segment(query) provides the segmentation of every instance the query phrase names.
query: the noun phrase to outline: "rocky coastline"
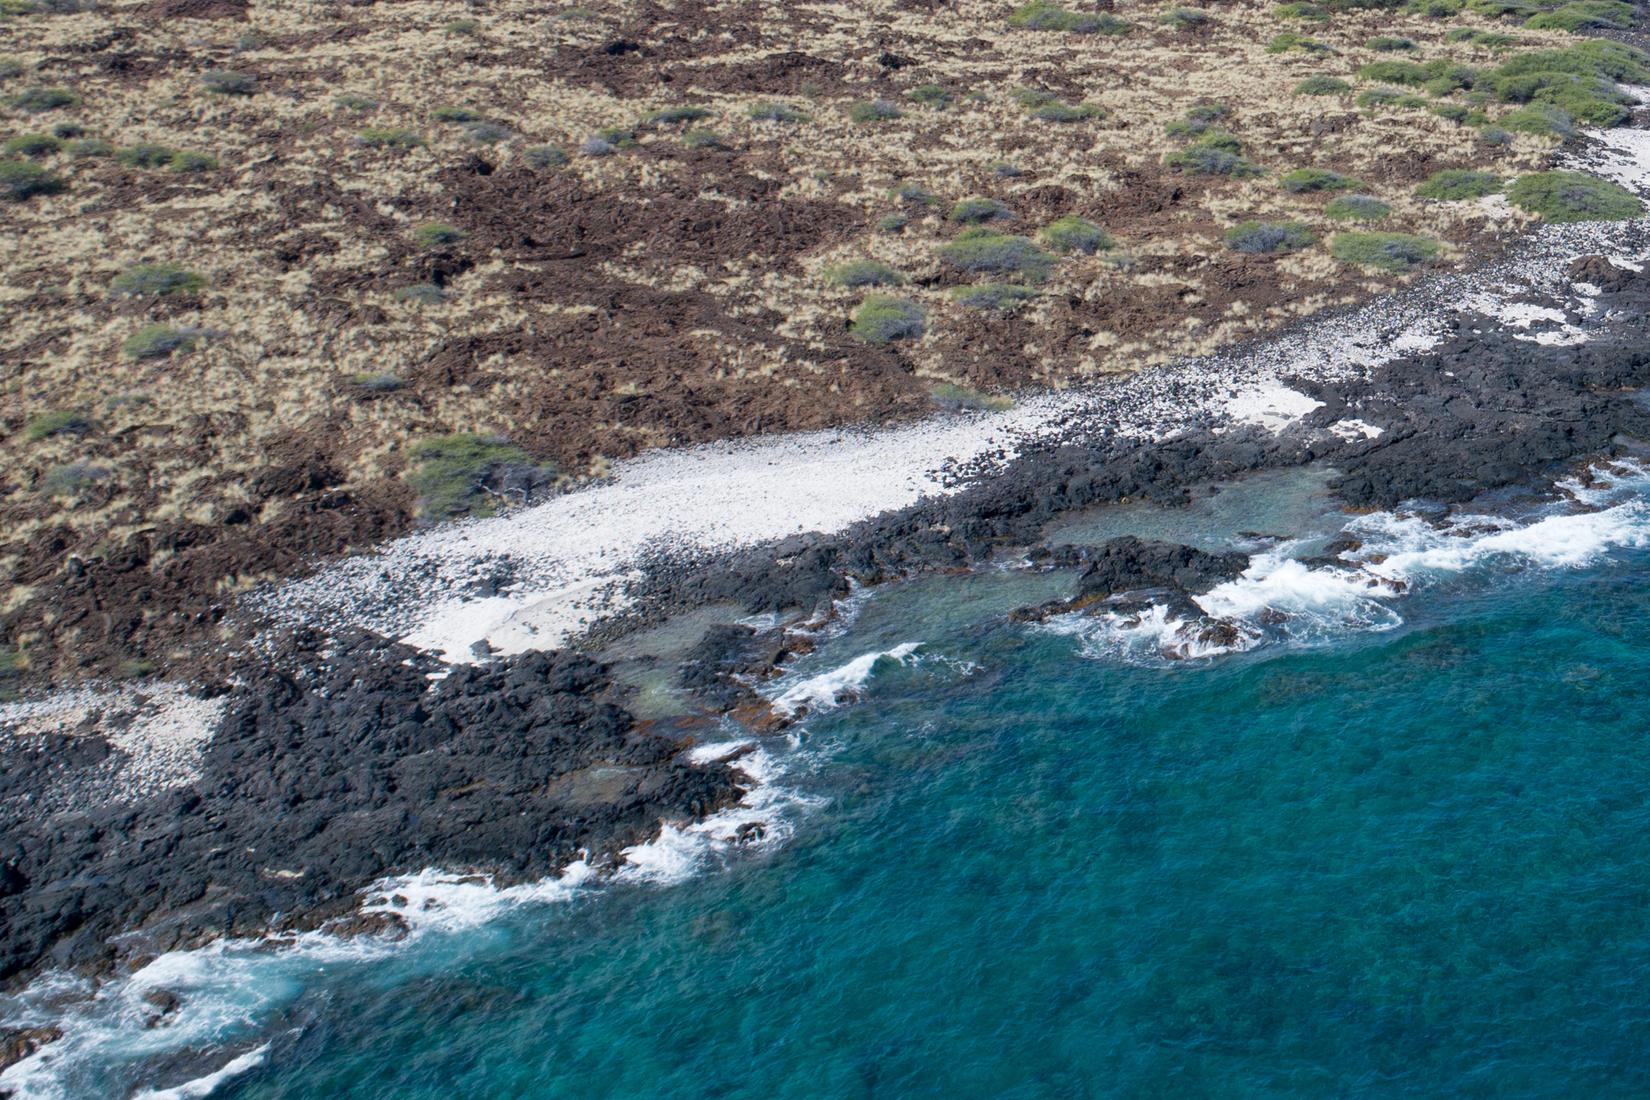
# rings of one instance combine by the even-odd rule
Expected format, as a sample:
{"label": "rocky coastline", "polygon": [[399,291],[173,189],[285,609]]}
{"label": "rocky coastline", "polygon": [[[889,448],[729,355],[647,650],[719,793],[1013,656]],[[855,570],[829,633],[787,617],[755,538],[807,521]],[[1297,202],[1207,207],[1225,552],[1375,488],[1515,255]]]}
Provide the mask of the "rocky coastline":
{"label": "rocky coastline", "polygon": [[[668,822],[698,821],[739,800],[751,783],[732,758],[693,762],[687,751],[726,715],[758,737],[795,717],[774,712],[757,689],[810,641],[835,602],[857,587],[1012,558],[1024,568],[1079,570],[1071,598],[1016,613],[1027,620],[1073,611],[1139,612],[1147,598],[1192,611],[1189,598],[1243,572],[1248,557],[1125,538],[1090,548],[1043,542],[1053,521],[1096,506],[1141,499],[1175,504],[1198,487],[1261,471],[1321,462],[1336,471],[1330,489],[1349,510],[1391,508],[1418,497],[1449,505],[1510,488],[1536,493],[1584,461],[1633,454],[1650,435],[1650,411],[1640,395],[1650,383],[1650,276],[1590,255],[1568,271],[1593,305],[1581,313],[1572,294],[1546,301],[1587,333],[1585,342],[1545,342],[1493,318],[1464,315],[1440,343],[1348,379],[1284,378],[1318,405],[1281,432],[1245,424],[1197,423],[1158,439],[1140,439],[1074,413],[1059,439],[1032,445],[955,493],[865,521],[835,535],[808,534],[698,560],[661,554],[634,589],[636,610],[614,632],[723,602],[775,617],[773,627],[719,626],[707,631],[674,673],[697,706],[676,720],[640,721],[600,659],[569,651],[532,652],[450,669],[423,652],[362,632],[333,636],[299,631],[242,668],[234,681],[201,692],[222,710],[216,726],[173,781],[134,800],[95,801],[44,814],[39,808],[120,765],[122,750],[97,726],[0,742],[0,980],[14,989],[49,969],[108,976],[163,952],[226,937],[276,936],[319,928],[340,934],[397,934],[394,915],[361,912],[362,890],[387,877],[437,867],[513,884],[554,875],[578,858],[611,868]],[[5,1060],[22,1058],[52,1036],[36,1031],[3,1035]],[[1367,430],[1336,431],[1352,417]]]}

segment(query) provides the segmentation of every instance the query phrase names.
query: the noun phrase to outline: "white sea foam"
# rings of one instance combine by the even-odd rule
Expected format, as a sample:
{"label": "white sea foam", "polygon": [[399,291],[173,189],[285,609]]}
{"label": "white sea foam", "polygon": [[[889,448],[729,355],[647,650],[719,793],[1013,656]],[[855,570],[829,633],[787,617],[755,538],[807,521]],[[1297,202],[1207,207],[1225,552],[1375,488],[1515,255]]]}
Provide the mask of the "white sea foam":
{"label": "white sea foam", "polygon": [[902,643],[887,650],[861,655],[838,667],[789,685],[771,701],[774,709],[782,714],[794,716],[805,711],[816,712],[831,709],[844,701],[858,696],[871,676],[877,664],[882,661],[902,662],[920,648],[921,643]]}
{"label": "white sea foam", "polygon": [[144,1090],[134,1095],[133,1100],[195,1100],[211,1095],[221,1084],[254,1068],[262,1063],[267,1055],[269,1047],[267,1043],[234,1058],[217,1071],[175,1087],[156,1090]]}

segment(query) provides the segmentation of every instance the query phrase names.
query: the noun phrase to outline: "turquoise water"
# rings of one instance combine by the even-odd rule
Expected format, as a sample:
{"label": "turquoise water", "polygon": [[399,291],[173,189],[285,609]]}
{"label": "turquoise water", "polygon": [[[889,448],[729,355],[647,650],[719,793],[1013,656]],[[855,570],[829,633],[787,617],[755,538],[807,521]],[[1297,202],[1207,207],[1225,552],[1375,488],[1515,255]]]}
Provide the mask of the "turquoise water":
{"label": "turquoise water", "polygon": [[777,746],[789,834],[756,850],[726,853],[679,882],[622,884],[512,911],[481,929],[423,940],[384,960],[327,967],[285,987],[279,1008],[222,1033],[270,1041],[267,1058],[214,1093],[239,1100],[312,1097],[751,1097],[1639,1097],[1650,1088],[1650,596],[1650,551],[1615,546],[1579,566],[1536,567],[1512,554],[1439,573],[1392,602],[1404,622],[1198,661],[1109,659],[1083,635],[1007,623],[1001,610],[1044,597],[1053,580],[1009,572],[933,579],[880,592],[794,676],[836,668],[857,656],[921,641],[914,657],[878,661],[859,700],[805,719],[794,747]]}

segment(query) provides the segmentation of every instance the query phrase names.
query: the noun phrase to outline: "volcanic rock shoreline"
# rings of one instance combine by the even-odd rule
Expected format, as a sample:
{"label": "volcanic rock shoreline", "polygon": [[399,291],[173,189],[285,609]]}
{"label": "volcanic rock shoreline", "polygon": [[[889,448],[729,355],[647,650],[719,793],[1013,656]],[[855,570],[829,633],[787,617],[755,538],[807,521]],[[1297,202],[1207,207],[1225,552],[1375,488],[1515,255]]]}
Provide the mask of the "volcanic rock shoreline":
{"label": "volcanic rock shoreline", "polygon": [[[1449,505],[1512,486],[1536,491],[1581,461],[1632,453],[1650,434],[1650,412],[1640,394],[1650,383],[1650,277],[1588,256],[1572,265],[1571,278],[1597,292],[1587,318],[1555,298],[1590,338],[1577,346],[1545,344],[1488,317],[1464,316],[1437,346],[1342,381],[1282,379],[1321,404],[1284,430],[1206,422],[1162,439],[1142,439],[1074,412],[1057,442],[1031,443],[998,471],[958,471],[966,487],[830,535],[809,534],[701,560],[659,555],[634,591],[636,611],[587,642],[698,607],[725,602],[782,616],[771,630],[729,625],[709,630],[678,670],[678,683],[701,703],[700,713],[662,724],[637,721],[601,661],[572,651],[535,652],[448,669],[427,654],[364,632],[328,637],[301,630],[209,694],[223,704],[222,721],[202,746],[194,773],[139,799],[42,811],[81,777],[107,770],[120,754],[97,729],[0,741],[0,981],[15,988],[48,969],[107,974],[160,952],[215,940],[321,928],[342,933],[395,932],[395,918],[360,911],[364,890],[381,879],[434,866],[511,883],[552,876],[580,857],[610,867],[667,823],[699,820],[739,801],[750,784],[733,758],[690,763],[686,751],[717,714],[731,714],[757,734],[782,722],[755,689],[809,643],[808,629],[853,587],[1020,554],[1029,568],[1081,567],[1074,599],[1023,613],[1030,618],[1146,590],[1180,603],[1243,570],[1244,558],[1123,538],[1096,548],[1043,544],[1050,522],[1087,508],[1129,500],[1181,503],[1193,488],[1263,470],[1325,462],[1336,471],[1330,489],[1350,509],[1390,508],[1417,497]],[[10,1036],[13,1057],[42,1039]],[[1354,418],[1366,431],[1335,430]]]}

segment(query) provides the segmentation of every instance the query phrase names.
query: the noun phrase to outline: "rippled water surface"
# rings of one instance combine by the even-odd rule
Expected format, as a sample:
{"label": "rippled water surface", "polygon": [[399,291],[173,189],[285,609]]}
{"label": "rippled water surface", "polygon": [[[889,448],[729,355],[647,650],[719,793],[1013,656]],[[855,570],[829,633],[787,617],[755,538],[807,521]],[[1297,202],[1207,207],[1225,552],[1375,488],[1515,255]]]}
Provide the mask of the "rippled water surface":
{"label": "rippled water surface", "polygon": [[279,996],[219,1026],[223,1056],[267,1042],[261,1062],[218,1085],[217,1097],[921,1097],[1644,1096],[1650,1082],[1650,692],[1650,553],[1640,547],[1646,522],[1633,504],[1602,519],[1412,564],[1403,592],[1380,598],[1393,617],[1333,627],[1334,607],[1320,608],[1316,636],[1269,638],[1245,651],[1196,661],[1119,659],[1082,632],[1009,623],[1002,613],[1068,582],[1008,571],[924,580],[865,599],[852,624],[790,675],[790,688],[881,651],[900,655],[862,663],[864,697],[804,719],[795,745],[769,746],[786,800],[779,842],[701,860],[697,873],[575,892],[570,900],[518,907],[482,927],[425,938],[384,959],[338,963],[285,976],[250,966],[241,981],[280,984]]}

